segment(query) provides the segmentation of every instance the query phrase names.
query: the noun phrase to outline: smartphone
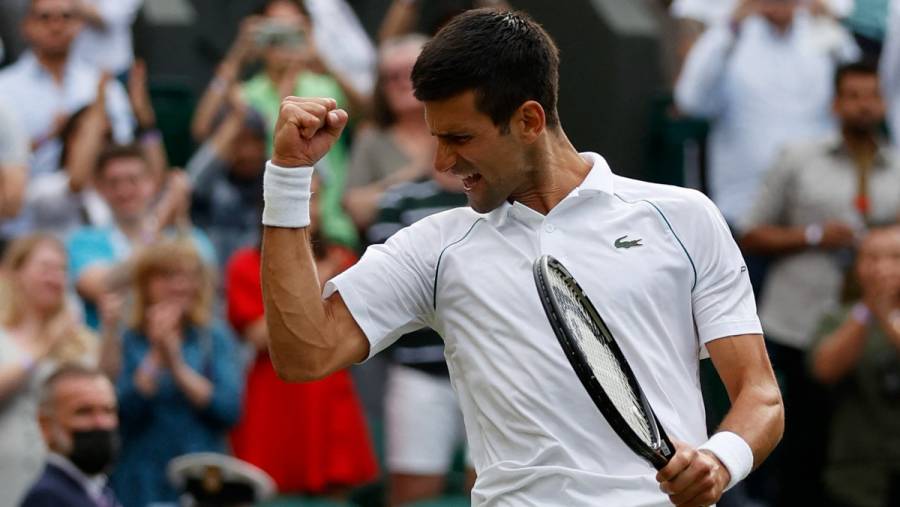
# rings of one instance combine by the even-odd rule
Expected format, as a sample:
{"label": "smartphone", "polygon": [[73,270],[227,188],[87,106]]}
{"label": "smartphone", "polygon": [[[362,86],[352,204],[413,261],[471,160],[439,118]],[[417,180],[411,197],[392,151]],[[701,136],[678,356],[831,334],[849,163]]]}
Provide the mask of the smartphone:
{"label": "smartphone", "polygon": [[276,20],[263,22],[255,34],[255,42],[258,47],[280,47],[294,49],[302,49],[306,44],[307,40],[305,31],[296,25],[283,23]]}

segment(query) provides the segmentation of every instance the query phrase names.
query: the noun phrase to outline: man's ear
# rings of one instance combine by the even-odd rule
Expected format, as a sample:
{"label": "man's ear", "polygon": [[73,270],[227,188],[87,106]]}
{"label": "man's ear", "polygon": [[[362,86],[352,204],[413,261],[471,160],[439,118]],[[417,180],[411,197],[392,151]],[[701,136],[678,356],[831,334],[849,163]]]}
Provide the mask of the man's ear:
{"label": "man's ear", "polygon": [[536,141],[544,131],[546,127],[546,117],[544,109],[537,101],[530,100],[523,103],[516,112],[513,119],[517,133],[526,144],[530,144]]}

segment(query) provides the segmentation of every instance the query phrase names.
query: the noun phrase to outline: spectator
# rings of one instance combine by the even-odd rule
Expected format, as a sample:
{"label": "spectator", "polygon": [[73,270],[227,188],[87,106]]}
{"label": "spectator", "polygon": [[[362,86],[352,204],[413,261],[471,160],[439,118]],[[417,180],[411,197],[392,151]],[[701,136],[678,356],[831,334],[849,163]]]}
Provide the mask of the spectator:
{"label": "spectator", "polygon": [[238,248],[256,245],[259,241],[259,218],[262,193],[263,171],[267,157],[266,152],[267,131],[265,122],[259,114],[245,105],[238,94],[234,93],[225,117],[212,136],[187,163],[187,170],[191,180],[192,198],[191,215],[195,224],[208,234],[216,250],[217,258],[224,264]]}
{"label": "spectator", "polygon": [[[363,413],[348,371],[342,370],[320,381],[303,384],[287,384],[277,377],[268,354],[268,331],[264,317],[260,275],[261,263],[259,246],[238,251],[228,264],[227,283],[228,315],[232,325],[256,351],[255,358],[248,374],[243,418],[232,434],[232,446],[236,456],[263,469],[276,481],[280,492],[338,496],[347,489],[373,480],[378,472]],[[314,252],[322,283],[354,264],[357,257],[346,248],[330,244],[321,237],[319,205],[317,189],[319,182],[315,177],[310,207]]]}
{"label": "spectator", "polygon": [[718,24],[706,31],[691,50],[676,86],[675,95],[677,105],[685,113],[709,118],[712,122],[709,150],[709,180],[712,197],[732,227],[736,227],[748,212],[764,173],[772,164],[779,148],[786,142],[820,137],[834,130],[833,120],[828,112],[833,93],[832,77],[838,62],[856,59],[858,51],[849,34],[840,28],[835,36],[827,39],[817,30],[807,12],[797,12],[799,0],[742,0],[732,15],[731,22]]}
{"label": "spectator", "polygon": [[76,6],[78,15],[86,25],[76,39],[72,51],[74,56],[114,76],[119,77],[122,81],[134,62],[132,42],[132,26],[143,3],[143,0],[78,0]]}
{"label": "spectator", "polygon": [[860,246],[854,273],[861,291],[861,299],[847,301],[846,305],[831,312],[823,319],[817,333],[809,362],[813,376],[828,387],[835,410],[829,429],[828,458],[824,476],[826,491],[831,501],[828,505],[852,507],[875,507],[900,505],[900,476],[900,411],[896,402],[900,399],[900,277],[900,229],[896,227],[871,230]]}
{"label": "spectator", "polygon": [[[445,490],[445,477],[450,468],[454,453],[465,441],[465,431],[459,404],[449,378],[449,372],[444,356],[443,340],[434,330],[427,328],[402,336],[392,349],[386,396],[387,466],[390,472],[389,505],[398,506],[439,496]],[[383,243],[395,232],[431,214],[466,205],[467,201],[460,179],[448,173],[432,170],[432,177],[397,185],[387,190],[382,199],[376,222],[367,230],[370,243]],[[466,489],[470,490],[475,478],[472,463],[468,462]]]}
{"label": "spectator", "polygon": [[[106,108],[105,93],[108,76],[104,76],[98,84],[97,96],[93,103],[71,115],[59,134],[63,144],[60,170],[36,177],[29,184],[26,201],[26,207],[30,215],[31,225],[38,230],[53,232],[60,238],[67,238],[75,229],[85,226],[108,226],[112,221],[111,211],[94,187],[93,180],[94,169],[101,154],[112,142],[110,123]],[[168,166],[162,139],[155,127],[155,114],[151,106],[146,84],[146,69],[142,61],[137,61],[130,74],[128,83],[129,97],[138,120],[140,136],[140,146],[152,171],[152,177],[156,185],[160,185]]]}
{"label": "spectator", "polygon": [[412,68],[422,48],[428,39],[421,35],[411,35],[386,41],[380,50],[374,105],[376,129],[370,129],[362,133],[353,147],[344,203],[345,208],[357,227],[364,231],[377,217],[378,204],[384,191],[393,184],[420,179],[427,175],[434,157],[435,143],[425,121],[423,104],[414,97],[410,76]]}
{"label": "spectator", "polygon": [[[0,220],[5,220],[13,218],[18,215],[24,198],[25,184],[27,177],[27,160],[29,152],[27,139],[18,120],[4,104],[0,102]],[[0,241],[3,237],[3,227],[0,227]]]}
{"label": "spectator", "polygon": [[[323,67],[314,46],[308,12],[302,0],[266,0],[259,16],[251,16],[242,23],[240,34],[197,107],[191,130],[197,140],[205,140],[212,131],[212,120],[225,103],[242,69],[251,56],[259,55],[263,63],[263,70],[239,86],[245,103],[262,114],[270,128],[275,125],[282,98],[289,95],[333,97],[340,105],[363,111],[368,100],[362,97],[354,97],[354,89],[336,73]],[[347,153],[344,138],[322,160],[320,169],[328,176],[323,189],[323,233],[330,239],[348,246],[356,246],[358,240],[356,230],[341,207],[341,198],[345,184]],[[271,134],[267,138],[267,153],[271,153],[272,139]]]}
{"label": "spectator", "polygon": [[43,387],[40,409],[40,426],[49,452],[41,478],[33,485],[22,503],[22,507],[115,507],[119,505],[114,493],[107,484],[107,472],[115,460],[119,448],[117,408],[114,388],[108,378],[99,371],[81,366],[70,365],[60,369],[49,378]]}
{"label": "spectator", "polygon": [[97,190],[112,211],[113,223],[105,227],[87,227],[76,230],[66,243],[70,254],[72,277],[77,291],[85,303],[85,315],[89,325],[95,329],[99,323],[96,305],[104,294],[118,291],[127,285],[128,273],[135,253],[163,237],[178,235],[191,237],[208,266],[216,266],[215,252],[206,235],[189,224],[188,213],[190,191],[185,174],[179,170],[169,174],[166,190],[154,207],[155,183],[152,172],[140,148],[132,146],[111,146],[101,154],[95,168],[94,181]]}
{"label": "spectator", "polygon": [[[77,10],[78,0],[31,0],[22,28],[30,47],[16,63],[0,72],[0,95],[24,125],[34,153],[31,162],[31,175],[44,174],[55,170],[59,165],[60,143],[57,138],[59,131],[69,115],[94,101],[102,72],[92,66],[70,56],[72,44],[82,25]],[[120,83],[111,80],[107,85],[106,108],[111,120],[114,140],[121,143],[130,142],[133,136],[134,122],[126,93]]]}
{"label": "spectator", "polygon": [[33,235],[20,238],[11,243],[3,258],[4,281],[0,295],[0,484],[0,505],[16,505],[39,474],[43,464],[44,450],[37,421],[38,393],[41,384],[59,364],[71,362],[93,363],[96,359],[96,339],[81,326],[76,324],[65,303],[66,269],[65,251],[59,241],[48,235]]}
{"label": "spectator", "polygon": [[226,327],[212,320],[213,279],[211,273],[192,244],[183,240],[164,240],[140,253],[135,263],[132,280],[134,312],[130,327],[122,338],[123,364],[116,384],[120,406],[122,454],[112,478],[114,489],[125,507],[141,507],[154,502],[174,502],[178,496],[165,477],[166,464],[174,457],[193,452],[224,452],[226,431],[237,421],[241,402],[240,367],[233,337]]}
{"label": "spectator", "polygon": [[841,125],[841,136],[787,147],[765,178],[751,212],[740,228],[746,231],[741,244],[749,252],[777,255],[761,298],[760,314],[773,364],[780,377],[785,407],[793,413],[792,424],[787,425],[782,445],[784,460],[779,482],[784,506],[803,503],[819,504],[812,495],[821,489],[818,478],[822,463],[825,438],[822,421],[826,416],[824,394],[811,382],[804,365],[816,324],[828,308],[837,302],[849,249],[853,248],[858,233],[868,226],[895,222],[900,214],[900,159],[879,134],[885,108],[879,90],[877,71],[873,64],[846,64],[836,71],[833,110]]}
{"label": "spectator", "polygon": [[110,127],[101,92],[92,104],[81,109],[71,115],[61,130],[59,136],[62,142],[61,168],[54,172],[38,176],[30,182],[26,196],[26,205],[31,225],[34,229],[50,233],[63,240],[78,228],[86,226],[108,226],[112,221],[111,210],[93,186],[92,177],[100,152],[111,143]]}
{"label": "spectator", "polygon": [[900,1],[893,1],[890,7],[887,34],[885,38],[880,70],[882,78],[882,86],[890,107],[888,120],[895,146],[900,147]]}

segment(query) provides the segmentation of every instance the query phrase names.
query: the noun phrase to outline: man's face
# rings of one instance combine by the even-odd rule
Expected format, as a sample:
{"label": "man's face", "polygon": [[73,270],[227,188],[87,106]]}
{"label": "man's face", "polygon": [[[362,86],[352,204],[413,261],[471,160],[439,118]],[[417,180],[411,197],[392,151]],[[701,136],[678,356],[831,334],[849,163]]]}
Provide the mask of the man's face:
{"label": "man's face", "polygon": [[834,111],[844,128],[861,132],[872,132],[879,128],[884,119],[886,112],[886,107],[880,91],[878,76],[872,74],[852,73],[844,76],[840,81],[834,102]]}
{"label": "man's face", "polygon": [[146,162],[140,158],[125,157],[109,160],[97,179],[96,186],[118,220],[133,221],[141,218],[149,206],[153,191],[153,183]]}
{"label": "man's face", "polygon": [[425,102],[426,121],[432,133],[438,139],[434,164],[436,171],[443,173],[450,173],[462,181],[470,206],[479,213],[486,213],[498,207],[513,194],[522,191],[528,182],[528,169],[526,147],[518,138],[514,129],[508,133],[502,133],[500,128],[493,123],[491,118],[476,108],[474,92],[468,91],[448,99]]}
{"label": "man's face", "polygon": [[36,53],[52,57],[65,57],[68,53],[70,47],[81,28],[82,24],[77,14],[75,0],[34,0],[31,10],[26,15],[23,26],[24,35]]}
{"label": "man's face", "polygon": [[109,380],[102,376],[64,378],[56,385],[52,397],[52,411],[42,415],[41,424],[48,447],[52,450],[63,455],[70,455],[72,448],[72,436],[74,432],[97,430],[114,430],[118,429],[117,404],[113,387]]}

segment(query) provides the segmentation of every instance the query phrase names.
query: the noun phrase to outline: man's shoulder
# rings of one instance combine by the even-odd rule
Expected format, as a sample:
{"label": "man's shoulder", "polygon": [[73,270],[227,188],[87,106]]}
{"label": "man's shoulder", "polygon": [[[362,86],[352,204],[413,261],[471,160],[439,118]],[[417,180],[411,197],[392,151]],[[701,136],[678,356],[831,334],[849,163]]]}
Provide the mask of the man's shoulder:
{"label": "man's shoulder", "polygon": [[22,503],[22,507],[65,506],[72,506],[91,505],[90,500],[83,489],[74,480],[53,464],[48,463],[35,484],[31,487]]}
{"label": "man's shoulder", "polygon": [[722,220],[720,211],[714,202],[706,195],[698,190],[671,185],[647,182],[621,177],[617,177],[615,184],[615,195],[621,201],[634,205],[648,206],[664,220],[668,226],[677,231],[695,230],[700,223],[708,224],[717,221]]}
{"label": "man's shoulder", "polygon": [[402,234],[410,241],[427,246],[431,249],[438,251],[468,235],[477,224],[485,220],[486,216],[476,212],[467,206],[442,211],[427,216],[398,232],[396,236]]}
{"label": "man's shoulder", "polygon": [[621,201],[629,203],[644,203],[659,208],[680,208],[684,207],[691,208],[703,208],[712,204],[711,200],[703,193],[694,189],[666,184],[648,182],[615,175],[615,196]]}

